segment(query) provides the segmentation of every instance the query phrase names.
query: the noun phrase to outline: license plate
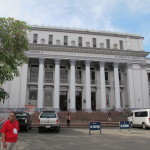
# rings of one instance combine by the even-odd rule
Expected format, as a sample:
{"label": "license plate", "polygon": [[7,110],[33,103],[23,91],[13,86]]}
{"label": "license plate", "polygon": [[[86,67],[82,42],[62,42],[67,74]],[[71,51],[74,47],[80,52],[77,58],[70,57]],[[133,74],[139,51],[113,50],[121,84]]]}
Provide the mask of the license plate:
{"label": "license plate", "polygon": [[51,128],[51,126],[47,125],[46,128]]}

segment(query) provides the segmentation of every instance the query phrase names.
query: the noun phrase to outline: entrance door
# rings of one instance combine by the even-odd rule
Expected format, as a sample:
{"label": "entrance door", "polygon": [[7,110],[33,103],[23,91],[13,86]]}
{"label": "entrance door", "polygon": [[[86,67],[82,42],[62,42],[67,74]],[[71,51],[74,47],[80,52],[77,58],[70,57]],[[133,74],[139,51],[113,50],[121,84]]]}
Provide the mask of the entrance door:
{"label": "entrance door", "polygon": [[81,111],[82,109],[82,92],[78,91],[76,93],[76,109],[77,111]]}
{"label": "entrance door", "polygon": [[91,92],[91,106],[92,110],[94,110],[95,112],[96,108],[96,92]]}
{"label": "entrance door", "polygon": [[67,92],[65,91],[61,91],[60,94],[60,110],[65,111],[67,110]]}

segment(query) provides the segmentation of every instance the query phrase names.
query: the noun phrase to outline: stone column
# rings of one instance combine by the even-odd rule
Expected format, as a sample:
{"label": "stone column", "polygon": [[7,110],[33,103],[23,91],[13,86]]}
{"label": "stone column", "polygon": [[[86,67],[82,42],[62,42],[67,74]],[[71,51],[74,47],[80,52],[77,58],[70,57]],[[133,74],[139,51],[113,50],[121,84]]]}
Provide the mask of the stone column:
{"label": "stone column", "polygon": [[120,91],[119,80],[118,67],[119,63],[118,62],[114,62],[114,79],[115,93],[115,98],[116,106],[116,110],[119,111],[121,110],[120,99]]}
{"label": "stone column", "polygon": [[106,111],[106,94],[105,79],[105,74],[104,67],[105,63],[103,62],[99,62],[100,66],[100,90],[101,100],[100,98],[101,102],[101,111]]}
{"label": "stone column", "polygon": [[127,83],[128,95],[129,105],[130,109],[134,109],[135,108],[135,104],[134,89],[133,77],[132,68],[132,63],[127,63]]}
{"label": "stone column", "polygon": [[55,111],[60,111],[60,105],[59,107],[60,99],[60,59],[56,59],[54,60],[55,62],[55,69],[54,84],[54,91],[53,106]]}
{"label": "stone column", "polygon": [[87,60],[85,62],[85,77],[86,85],[85,89],[86,93],[85,91],[86,95],[86,111],[91,111],[91,84],[90,69],[90,65],[91,61]]}
{"label": "stone column", "polygon": [[44,98],[43,84],[44,80],[44,65],[45,59],[43,58],[39,58],[39,69],[38,84],[38,97],[37,104],[37,108],[43,108]]}
{"label": "stone column", "polygon": [[75,102],[75,65],[76,61],[74,60],[70,60],[70,66],[71,64],[70,68],[71,72],[70,73],[70,111],[75,112],[76,110],[76,109],[75,105],[76,107]]}

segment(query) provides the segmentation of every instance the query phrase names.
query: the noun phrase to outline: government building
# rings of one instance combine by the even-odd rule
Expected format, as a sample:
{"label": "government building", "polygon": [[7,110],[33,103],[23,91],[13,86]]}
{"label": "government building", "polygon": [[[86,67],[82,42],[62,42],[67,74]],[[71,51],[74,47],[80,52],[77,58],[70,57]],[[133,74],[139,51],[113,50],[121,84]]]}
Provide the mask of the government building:
{"label": "government building", "polygon": [[112,109],[119,111],[126,109],[150,108],[150,58],[147,57],[149,53],[143,50],[143,37],[139,35],[133,34],[113,32],[90,30],[86,30],[71,28],[62,28],[47,26],[48,27],[40,26],[31,26],[31,30],[29,34],[29,50],[25,53],[29,59],[28,63],[19,67],[20,72],[20,76],[15,78],[12,82],[7,82],[2,86],[10,95],[10,97],[0,104],[2,107],[17,108],[15,107],[24,108],[27,104],[39,109],[44,108],[59,111],[69,111],[73,112],[78,111],[106,111]]}

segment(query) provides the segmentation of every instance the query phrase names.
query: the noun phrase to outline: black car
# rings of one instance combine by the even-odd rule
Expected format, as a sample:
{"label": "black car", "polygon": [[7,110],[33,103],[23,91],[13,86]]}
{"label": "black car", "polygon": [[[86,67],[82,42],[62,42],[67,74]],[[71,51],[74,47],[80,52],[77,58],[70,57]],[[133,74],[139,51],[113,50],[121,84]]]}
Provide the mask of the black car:
{"label": "black car", "polygon": [[30,128],[31,130],[31,123],[32,125],[31,116],[30,117],[29,113],[23,112],[15,112],[16,116],[17,121],[18,120],[20,127],[20,129],[25,129],[27,132]]}

